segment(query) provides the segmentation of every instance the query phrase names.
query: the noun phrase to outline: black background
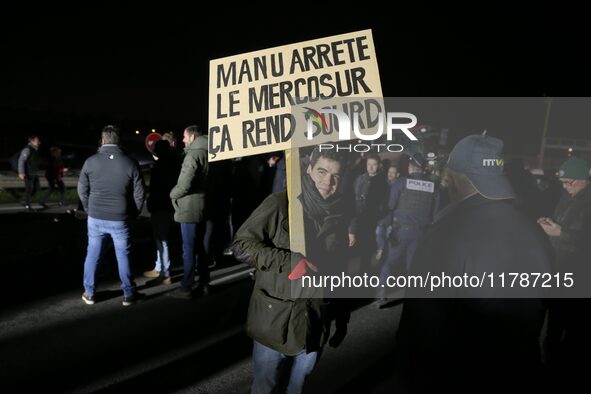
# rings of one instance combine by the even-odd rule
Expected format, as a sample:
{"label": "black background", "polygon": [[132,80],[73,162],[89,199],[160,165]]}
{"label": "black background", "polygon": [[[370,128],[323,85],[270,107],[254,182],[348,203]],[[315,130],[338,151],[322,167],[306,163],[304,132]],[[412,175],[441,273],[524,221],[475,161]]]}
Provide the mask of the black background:
{"label": "black background", "polygon": [[[208,10],[198,3],[183,7],[165,6],[136,6],[127,8],[102,5],[88,8],[28,6],[3,12],[1,30],[0,119],[1,157],[5,157],[31,133],[41,134],[46,142],[65,141],[95,144],[99,129],[108,123],[117,123],[126,131],[140,130],[179,131],[188,124],[207,124],[209,60],[250,51],[369,28],[373,30],[384,96],[585,96],[589,93],[587,32],[581,10],[566,10],[544,3],[518,8],[516,4],[480,3],[454,8],[449,4],[434,7],[421,2],[404,3],[392,2],[386,11],[383,4],[331,2],[234,5],[218,1]],[[533,136],[524,133],[508,142],[518,150]],[[589,133],[585,130],[574,130],[569,136],[582,138]]]}

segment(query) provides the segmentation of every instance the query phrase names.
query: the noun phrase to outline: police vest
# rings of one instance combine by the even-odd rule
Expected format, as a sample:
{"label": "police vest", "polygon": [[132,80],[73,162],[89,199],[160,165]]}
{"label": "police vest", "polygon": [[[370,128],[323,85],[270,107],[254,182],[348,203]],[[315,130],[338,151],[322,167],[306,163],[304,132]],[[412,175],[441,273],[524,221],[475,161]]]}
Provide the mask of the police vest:
{"label": "police vest", "polygon": [[402,192],[395,211],[416,218],[419,223],[428,224],[432,221],[432,212],[434,200],[435,186],[434,182],[426,180],[407,178],[405,188]]}

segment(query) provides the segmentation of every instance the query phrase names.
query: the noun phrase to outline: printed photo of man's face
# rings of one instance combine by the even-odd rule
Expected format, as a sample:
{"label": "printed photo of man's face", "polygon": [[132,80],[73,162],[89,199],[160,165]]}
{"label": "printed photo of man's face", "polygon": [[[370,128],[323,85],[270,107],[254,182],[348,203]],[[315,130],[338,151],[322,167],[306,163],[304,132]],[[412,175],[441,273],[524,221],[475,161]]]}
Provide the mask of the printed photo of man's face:
{"label": "printed photo of man's face", "polygon": [[326,199],[335,194],[340,183],[341,177],[341,163],[321,156],[313,166],[308,166],[307,173],[312,179],[318,191],[323,198]]}

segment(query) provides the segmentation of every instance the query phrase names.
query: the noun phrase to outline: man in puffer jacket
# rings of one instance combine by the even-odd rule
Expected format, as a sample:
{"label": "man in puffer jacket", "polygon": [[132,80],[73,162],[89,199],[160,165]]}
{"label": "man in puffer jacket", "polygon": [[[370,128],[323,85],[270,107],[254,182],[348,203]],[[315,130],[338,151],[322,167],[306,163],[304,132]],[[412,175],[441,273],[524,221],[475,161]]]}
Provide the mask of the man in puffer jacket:
{"label": "man in puffer jacket", "polygon": [[124,296],[122,302],[123,306],[131,305],[143,296],[137,292],[130,267],[130,256],[131,246],[130,223],[141,212],[144,200],[144,187],[142,175],[137,162],[125,153],[119,145],[120,138],[118,129],[114,126],[108,125],[102,129],[100,150],[85,161],[80,173],[77,190],[83,207],[88,214],[88,248],[84,266],[84,292],[81,299],[89,305],[95,304],[95,276],[102,252],[104,241],[107,236],[112,238],[118,264],[119,275]]}

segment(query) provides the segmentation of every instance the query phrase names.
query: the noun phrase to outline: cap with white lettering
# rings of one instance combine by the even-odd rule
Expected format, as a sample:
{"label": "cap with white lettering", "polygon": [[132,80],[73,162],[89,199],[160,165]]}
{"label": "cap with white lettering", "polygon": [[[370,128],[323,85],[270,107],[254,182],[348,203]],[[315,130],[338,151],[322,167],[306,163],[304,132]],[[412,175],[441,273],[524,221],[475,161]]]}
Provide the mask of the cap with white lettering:
{"label": "cap with white lettering", "polygon": [[491,199],[506,199],[515,197],[514,193],[508,178],[504,175],[503,141],[497,138],[487,136],[486,131],[481,135],[471,135],[464,138],[457,143],[450,154],[447,165],[451,170],[465,175],[480,194],[486,198]]}

